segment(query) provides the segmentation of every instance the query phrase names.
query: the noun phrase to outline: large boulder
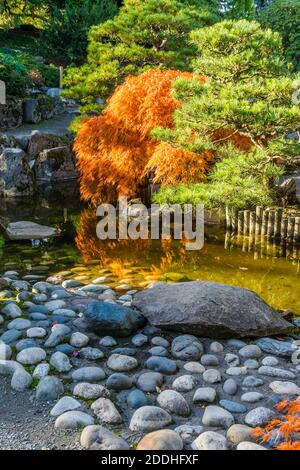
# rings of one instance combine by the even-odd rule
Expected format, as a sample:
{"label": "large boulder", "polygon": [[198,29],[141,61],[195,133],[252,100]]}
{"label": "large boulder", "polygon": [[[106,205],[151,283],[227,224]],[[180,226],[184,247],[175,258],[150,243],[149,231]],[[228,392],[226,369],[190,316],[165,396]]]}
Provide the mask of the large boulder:
{"label": "large boulder", "polygon": [[106,303],[98,301],[93,301],[88,304],[85,310],[85,318],[87,322],[88,329],[102,336],[109,335],[120,337],[124,337],[128,336],[142,327],[145,323],[145,318],[140,313],[133,310],[133,309],[114,304]]}
{"label": "large boulder", "polygon": [[30,196],[34,191],[33,178],[26,154],[23,150],[16,148],[5,148],[0,153],[0,195],[7,197]]}
{"label": "large boulder", "polygon": [[64,146],[69,144],[68,139],[55,135],[43,133],[37,130],[32,132],[30,136],[29,143],[27,151],[30,159],[35,158],[42,152],[45,150],[54,148]]}
{"label": "large boulder", "polygon": [[36,179],[38,181],[50,181],[52,182],[69,180],[76,179],[79,175],[79,174],[75,167],[75,159],[73,154],[71,151],[69,146],[62,146],[49,149],[47,149],[41,152],[36,160],[34,168]]}
{"label": "large boulder", "polygon": [[51,227],[47,226],[40,225],[36,223],[28,221],[20,221],[18,222],[10,223],[6,229],[6,234],[10,240],[33,240],[46,239],[51,238],[57,235],[56,229]]}
{"label": "large boulder", "polygon": [[255,293],[246,289],[217,283],[196,281],[170,284],[160,282],[155,284],[151,287],[136,294],[133,301],[133,306],[140,310],[152,325],[168,330],[190,333],[205,337],[220,338],[259,337],[289,333],[293,331],[293,326],[283,319],[281,315],[269,306]]}
{"label": "large boulder", "polygon": [[24,100],[23,105],[23,121],[26,123],[31,123],[36,124],[44,120],[50,119],[59,114],[63,113],[65,109],[65,101],[58,96],[51,96],[47,95],[40,95],[35,98],[31,98]]}

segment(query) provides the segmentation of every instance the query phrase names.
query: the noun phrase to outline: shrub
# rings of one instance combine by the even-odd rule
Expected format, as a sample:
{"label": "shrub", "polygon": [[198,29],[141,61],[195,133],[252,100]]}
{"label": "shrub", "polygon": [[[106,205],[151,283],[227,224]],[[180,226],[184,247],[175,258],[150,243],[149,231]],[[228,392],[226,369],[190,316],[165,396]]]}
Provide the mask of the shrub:
{"label": "shrub", "polygon": [[59,80],[58,70],[53,66],[46,65],[33,59],[29,54],[9,49],[0,49],[0,79],[6,82],[7,94],[18,97],[26,94],[27,89],[33,86],[39,86],[43,85],[51,87],[54,86],[58,86]]}

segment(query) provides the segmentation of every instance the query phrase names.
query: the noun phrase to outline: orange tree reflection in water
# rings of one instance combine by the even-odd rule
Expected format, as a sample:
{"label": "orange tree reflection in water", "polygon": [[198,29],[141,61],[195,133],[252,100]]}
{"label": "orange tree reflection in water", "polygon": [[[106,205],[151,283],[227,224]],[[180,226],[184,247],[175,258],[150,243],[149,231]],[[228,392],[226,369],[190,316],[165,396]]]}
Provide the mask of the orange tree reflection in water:
{"label": "orange tree reflection in water", "polygon": [[87,209],[82,212],[80,222],[77,231],[76,244],[84,262],[89,267],[83,272],[87,277],[87,282],[104,275],[101,271],[110,271],[107,282],[112,284],[116,283],[127,284],[133,287],[144,287],[150,282],[160,280],[171,282],[187,280],[200,280],[225,283],[250,289],[254,291],[273,307],[284,310],[289,309],[300,315],[300,285],[299,281],[300,263],[298,259],[281,257],[276,251],[267,255],[262,253],[244,252],[240,246],[233,246],[228,250],[224,248],[224,232],[218,227],[206,228],[206,240],[203,249],[199,251],[186,251],[184,241],[158,240],[108,240],[102,241],[97,238],[96,227],[99,220],[96,216],[94,209]]}
{"label": "orange tree reflection in water", "polygon": [[[183,243],[179,249],[172,249],[172,240],[161,240],[161,257],[159,265],[154,261],[151,264],[151,250],[152,240],[107,240],[103,241],[98,239],[96,233],[96,228],[98,220],[94,209],[87,209],[82,212],[79,226],[75,242],[82,255],[85,264],[92,259],[99,259],[99,265],[110,270],[113,276],[120,278],[127,275],[130,269],[138,268],[139,277],[143,278],[146,276],[149,281],[158,279],[167,268],[172,265],[174,259],[179,257],[184,258],[186,254]],[[149,263],[150,260],[150,265],[144,266],[140,264],[143,259]]]}

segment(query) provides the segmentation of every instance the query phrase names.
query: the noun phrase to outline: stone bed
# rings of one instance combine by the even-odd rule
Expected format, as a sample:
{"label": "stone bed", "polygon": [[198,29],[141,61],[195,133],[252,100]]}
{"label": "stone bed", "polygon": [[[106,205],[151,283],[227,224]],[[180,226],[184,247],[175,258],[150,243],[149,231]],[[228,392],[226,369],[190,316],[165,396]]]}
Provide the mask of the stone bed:
{"label": "stone bed", "polygon": [[[256,442],[251,433],[254,427],[263,426],[277,414],[274,405],[285,398],[294,399],[300,395],[300,366],[291,362],[291,356],[298,346],[292,338],[286,337],[284,341],[268,338],[246,341],[238,339],[216,340],[161,330],[145,322],[140,314],[131,309],[136,291],[125,292],[121,295],[109,287],[96,282],[87,286],[80,285],[80,281],[51,278],[46,282],[36,282],[33,275],[20,277],[17,272],[9,271],[0,276],[0,299],[14,297],[13,301],[4,300],[0,306],[0,376],[9,377],[13,390],[20,393],[31,389],[33,402],[42,403],[52,402],[50,414],[55,420],[54,426],[57,433],[78,431],[82,448],[104,450],[137,448],[144,449],[178,450],[185,449],[207,450],[214,449],[262,450],[266,448]],[[89,313],[96,311],[100,302],[109,318],[96,333]],[[112,313],[116,324],[110,323]]]}

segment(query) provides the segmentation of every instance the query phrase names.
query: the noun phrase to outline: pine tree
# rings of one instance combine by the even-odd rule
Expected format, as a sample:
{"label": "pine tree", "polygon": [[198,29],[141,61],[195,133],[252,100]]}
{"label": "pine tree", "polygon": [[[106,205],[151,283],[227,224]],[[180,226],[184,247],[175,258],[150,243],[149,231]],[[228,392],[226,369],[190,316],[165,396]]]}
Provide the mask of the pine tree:
{"label": "pine tree", "polygon": [[287,60],[293,62],[296,68],[300,71],[300,0],[273,0],[268,7],[262,11],[259,17],[260,22],[266,27],[267,27],[282,34],[284,50]]}
{"label": "pine tree", "polygon": [[105,99],[112,94],[116,86],[120,85],[127,75],[140,73],[152,67],[169,68],[188,71],[195,47],[189,43],[188,34],[193,29],[209,25],[218,20],[218,0],[125,0],[124,5],[113,19],[92,28],[89,35],[89,41],[87,63],[79,68],[70,68],[65,79],[65,84],[68,89],[65,93],[67,97],[74,97],[81,100],[84,104],[93,105],[98,98]]}
{"label": "pine tree", "polygon": [[[283,59],[280,35],[269,30],[263,30],[257,22],[227,20],[211,27],[191,32],[193,44],[198,48],[198,56],[194,63],[196,73],[205,74],[207,78],[207,83],[201,83],[191,80],[178,79],[173,86],[173,95],[181,104],[174,114],[175,129],[171,130],[161,129],[156,130],[153,135],[165,143],[197,153],[205,151],[212,152],[218,162],[209,177],[209,183],[195,187],[165,188],[157,195],[156,200],[160,202],[174,198],[185,202],[202,201],[209,205],[239,207],[270,203],[275,195],[272,191],[274,179],[280,175],[281,171],[276,162],[293,163],[295,156],[300,156],[300,145],[285,138],[286,134],[300,128],[300,106],[292,103],[292,96],[299,83],[290,73]],[[236,148],[234,153],[232,145]]]}

